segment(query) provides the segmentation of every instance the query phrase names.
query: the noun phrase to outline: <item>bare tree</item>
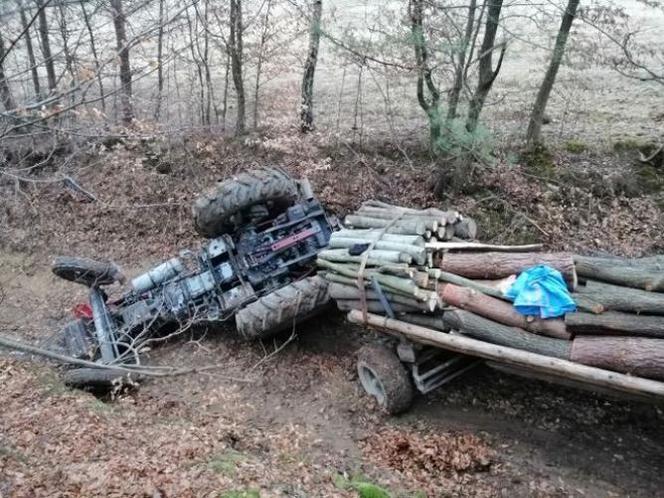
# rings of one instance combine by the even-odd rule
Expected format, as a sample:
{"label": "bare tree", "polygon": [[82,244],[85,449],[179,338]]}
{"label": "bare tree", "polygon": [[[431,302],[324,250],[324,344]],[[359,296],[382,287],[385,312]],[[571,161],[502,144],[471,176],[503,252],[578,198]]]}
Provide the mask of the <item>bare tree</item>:
{"label": "bare tree", "polygon": [[119,57],[119,75],[121,87],[120,91],[122,123],[130,125],[134,118],[132,99],[132,79],[129,48],[127,41],[126,30],[126,21],[123,9],[122,0],[110,0],[110,5],[112,13],[118,53]]}
{"label": "bare tree", "polygon": [[313,0],[312,13],[309,36],[309,45],[308,54],[304,69],[301,93],[302,91],[300,117],[300,125],[301,131],[305,133],[314,129],[313,120],[314,120],[313,111],[313,87],[315,70],[317,62],[321,30],[322,4],[322,0]]}
{"label": "bare tree", "polygon": [[50,93],[54,93],[56,88],[57,84],[54,62],[51,50],[49,35],[49,31],[48,20],[46,14],[45,6],[43,0],[35,0],[38,10],[39,31],[41,40],[41,48],[44,59],[47,75],[48,88]]}
{"label": "bare tree", "polygon": [[467,66],[468,52],[471,45],[475,21],[475,15],[477,8],[477,0],[471,0],[468,7],[468,16],[466,22],[464,35],[458,50],[457,60],[452,56],[454,68],[454,81],[453,86],[448,95],[448,104],[447,119],[450,120],[457,118],[457,111],[467,72]]}
{"label": "bare tree", "polygon": [[261,78],[263,65],[266,55],[266,45],[268,41],[270,33],[270,17],[272,2],[272,0],[267,0],[266,5],[266,12],[263,21],[263,27],[260,38],[257,57],[256,74],[254,92],[253,126],[255,130],[258,126],[259,90],[260,92]]}
{"label": "bare tree", "polygon": [[40,82],[37,64],[35,58],[32,40],[32,36],[30,33],[30,28],[22,1],[19,0],[19,11],[22,29],[25,34],[24,34],[28,59],[28,63],[30,68],[34,91],[36,100],[40,100],[41,94]]}
{"label": "bare tree", "polygon": [[557,37],[552,57],[546,73],[537,95],[530,117],[529,125],[527,131],[526,140],[529,148],[541,142],[541,132],[544,113],[560,67],[569,35],[580,1],[581,0],[569,0],[567,7],[563,15],[562,22]]}
{"label": "bare tree", "polygon": [[466,125],[467,130],[471,132],[475,131],[479,121],[479,117],[484,106],[486,99],[501,68],[506,49],[506,44],[502,44],[498,61],[494,70],[493,65],[493,54],[497,47],[495,43],[503,2],[503,0],[485,0],[488,5],[488,11],[485,26],[484,36],[479,55],[479,73],[477,86],[470,101]]}
{"label": "bare tree", "polygon": [[[9,111],[13,110],[15,108],[15,104],[9,85],[8,81],[6,77],[4,67],[4,63],[0,62],[0,97],[6,110]],[[4,39],[0,33],[0,61],[5,59],[5,52]]]}
{"label": "bare tree", "polygon": [[155,121],[159,121],[163,96],[164,79],[163,64],[163,50],[164,28],[164,0],[159,0],[159,9],[157,45],[157,91],[156,104],[154,116]]}
{"label": "bare tree", "polygon": [[103,111],[106,111],[104,86],[101,71],[101,67],[96,44],[94,32],[89,15],[85,6],[85,0],[80,0],[84,23],[88,32],[90,43],[90,47],[93,58],[98,83],[100,92],[100,98]]}
{"label": "bare tree", "polygon": [[242,7],[241,0],[231,0],[230,7],[230,32],[229,49],[231,64],[232,75],[236,93],[237,107],[236,130],[236,135],[242,135],[245,131],[245,98],[243,76],[242,72],[243,62],[243,36]]}

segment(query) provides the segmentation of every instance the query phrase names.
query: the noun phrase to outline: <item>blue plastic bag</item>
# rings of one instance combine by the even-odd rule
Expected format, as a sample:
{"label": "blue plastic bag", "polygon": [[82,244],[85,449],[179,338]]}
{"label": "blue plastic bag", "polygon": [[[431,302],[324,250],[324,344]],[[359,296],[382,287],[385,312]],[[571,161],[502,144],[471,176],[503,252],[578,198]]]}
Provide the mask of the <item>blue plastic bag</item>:
{"label": "blue plastic bag", "polygon": [[544,319],[558,317],[570,312],[576,311],[576,305],[569,292],[566,284],[560,272],[546,265],[539,265],[523,271],[505,294],[507,298],[513,300],[513,305],[519,313],[529,316],[537,316]]}

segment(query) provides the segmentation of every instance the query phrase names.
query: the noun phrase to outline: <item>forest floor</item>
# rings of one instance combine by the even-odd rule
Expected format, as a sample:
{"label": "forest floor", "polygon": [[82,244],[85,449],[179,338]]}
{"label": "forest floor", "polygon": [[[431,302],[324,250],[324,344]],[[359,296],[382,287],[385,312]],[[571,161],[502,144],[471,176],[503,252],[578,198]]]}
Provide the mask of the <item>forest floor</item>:
{"label": "forest floor", "polygon": [[[659,408],[522,379],[479,368],[429,396],[418,398],[408,414],[386,418],[361,391],[354,372],[354,353],[362,343],[376,339],[372,333],[345,324],[342,315],[331,312],[312,324],[298,328],[298,339],[271,357],[276,344],[240,343],[229,326],[218,330],[196,330],[149,353],[151,362],[181,366],[220,365],[214,371],[146,382],[137,390],[107,400],[64,387],[54,366],[0,352],[0,496],[129,496],[310,497],[355,496],[371,482],[389,491],[392,496],[587,496],[655,497],[664,486],[660,457],[664,453],[663,414]],[[67,321],[70,308],[85,297],[84,289],[57,279],[48,271],[51,256],[65,254],[114,259],[131,275],[198,242],[192,228],[189,207],[196,194],[215,181],[247,167],[277,164],[310,178],[322,201],[339,216],[372,196],[414,206],[435,205],[454,208],[477,218],[485,240],[506,242],[541,241],[550,249],[631,255],[650,254],[664,250],[664,222],[656,187],[646,194],[626,181],[643,170],[633,167],[634,144],[621,144],[615,153],[560,152],[527,163],[507,153],[467,191],[435,200],[430,189],[436,170],[427,157],[408,151],[407,162],[398,150],[325,146],[296,134],[273,136],[267,133],[242,143],[198,137],[177,144],[129,142],[80,154],[76,167],[40,170],[32,181],[0,184],[0,332],[40,344]],[[91,203],[78,190],[62,186],[61,175],[67,174],[98,199]],[[659,176],[648,176],[658,186]]]}

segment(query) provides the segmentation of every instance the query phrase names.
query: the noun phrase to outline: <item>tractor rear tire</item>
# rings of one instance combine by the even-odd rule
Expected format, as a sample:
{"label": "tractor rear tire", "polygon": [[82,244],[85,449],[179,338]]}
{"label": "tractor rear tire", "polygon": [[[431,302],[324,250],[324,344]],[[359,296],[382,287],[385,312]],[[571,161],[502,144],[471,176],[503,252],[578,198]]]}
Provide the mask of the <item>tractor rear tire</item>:
{"label": "tractor rear tire", "polygon": [[234,217],[238,214],[257,204],[266,204],[290,206],[298,195],[298,185],[287,173],[279,169],[266,169],[264,170],[252,170],[241,173],[233,178],[220,183],[214,188],[197,199],[192,207],[196,230],[203,236],[210,238],[218,237],[224,234],[232,232],[235,228]]}
{"label": "tractor rear tire", "polygon": [[366,393],[375,398],[378,403],[385,412],[392,415],[404,412],[411,406],[414,394],[413,386],[409,375],[396,354],[384,345],[366,345],[361,348],[358,353],[357,369],[360,382]]}
{"label": "tractor rear tire", "polygon": [[246,340],[264,339],[274,335],[312,316],[325,309],[331,302],[326,281],[319,276],[313,276],[295,282],[262,297],[256,301],[247,305],[236,314],[236,324],[239,334]]}

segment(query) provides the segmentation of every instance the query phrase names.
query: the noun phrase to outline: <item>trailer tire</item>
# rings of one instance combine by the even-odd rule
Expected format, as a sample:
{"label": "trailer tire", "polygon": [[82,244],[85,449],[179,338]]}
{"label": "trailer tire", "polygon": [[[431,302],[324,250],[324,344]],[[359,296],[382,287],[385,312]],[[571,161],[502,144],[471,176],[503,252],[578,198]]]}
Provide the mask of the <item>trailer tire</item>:
{"label": "trailer tire", "polygon": [[265,339],[310,317],[325,309],[331,302],[328,291],[327,282],[319,276],[313,276],[292,283],[270,293],[247,305],[236,314],[236,325],[239,333],[245,340]]}
{"label": "trailer tire", "polygon": [[220,183],[196,200],[192,208],[196,231],[203,236],[210,238],[218,237],[224,234],[232,232],[235,228],[234,217],[239,213],[257,204],[267,203],[277,207],[286,207],[291,205],[298,195],[298,185],[285,171],[275,168],[260,170],[250,170]]}
{"label": "trailer tire", "polygon": [[360,382],[366,393],[374,397],[383,410],[392,415],[404,412],[411,406],[414,394],[413,387],[408,373],[396,354],[384,345],[366,345],[361,348],[358,353],[357,369]]}
{"label": "trailer tire", "polygon": [[63,375],[63,380],[66,385],[74,388],[96,390],[109,390],[117,386],[130,385],[134,385],[141,380],[139,375],[122,370],[102,368],[88,368],[84,367],[66,370]]}

